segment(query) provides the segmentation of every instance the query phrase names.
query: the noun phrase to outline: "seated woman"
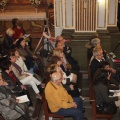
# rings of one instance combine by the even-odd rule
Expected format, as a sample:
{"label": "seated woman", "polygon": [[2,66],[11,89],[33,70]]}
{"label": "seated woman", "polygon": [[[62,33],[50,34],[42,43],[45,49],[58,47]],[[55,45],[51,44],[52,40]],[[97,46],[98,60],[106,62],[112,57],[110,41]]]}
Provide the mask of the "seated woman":
{"label": "seated woman", "polygon": [[62,74],[63,72],[63,76],[65,79],[69,79],[70,81],[71,82],[76,83],[76,74],[74,78],[74,76],[73,72],[72,74],[70,70],[65,70],[65,69],[62,63],[61,58],[57,56],[52,56],[54,57],[51,57],[50,65],[53,64],[57,64],[61,69]]}
{"label": "seated woman", "polygon": [[40,92],[38,88],[38,87],[42,87],[40,86],[41,84],[43,88],[44,86],[44,84],[40,82],[34,77],[33,76],[32,74],[28,73],[22,73],[22,70],[20,66],[15,63],[16,62],[16,58],[15,54],[11,54],[9,55],[8,56],[8,60],[10,60],[12,64],[12,70],[16,76],[20,81],[23,85],[31,85],[37,96],[36,97],[40,99],[42,99],[41,94],[40,96]]}
{"label": "seated woman", "polygon": [[101,72],[97,77],[97,78],[94,83],[94,88],[96,103],[99,111],[102,112],[107,113],[111,113],[111,114],[116,112],[116,109],[115,102],[117,106],[120,106],[120,102],[119,99],[120,101],[120,96],[115,96],[109,97],[110,94],[109,91],[107,82],[110,78],[110,74],[108,74],[108,71],[104,71],[106,70],[102,71]]}
{"label": "seated woman", "polygon": [[30,118],[28,112],[28,107],[26,103],[19,103],[19,100],[14,98],[16,97],[14,96],[13,98],[11,94],[12,93],[10,93],[8,88],[7,89],[6,85],[8,86],[8,83],[4,81],[3,80],[1,74],[0,75],[0,112],[5,119],[8,120],[8,119],[15,120],[21,117],[22,117],[26,120],[30,120]]}
{"label": "seated woman", "polygon": [[[60,66],[62,69],[64,73],[66,73],[67,76],[69,76],[71,81],[75,83],[76,83],[77,79],[77,75],[71,72],[71,66],[67,61],[62,50],[62,49],[57,48],[57,50],[56,48],[53,52],[53,55],[51,56],[56,56],[60,58],[61,59],[61,63]],[[56,63],[51,63],[54,64],[58,64]],[[51,61],[54,60],[53,58]],[[56,60],[56,62],[57,62],[57,61]]]}
{"label": "seated woman", "polygon": [[12,28],[8,28],[6,31],[6,34],[4,38],[3,45],[4,43],[4,49],[5,47],[4,52],[6,53],[11,49],[15,47],[16,43],[15,39],[13,38],[14,30]]}
{"label": "seated woman", "polygon": [[10,54],[14,54],[16,57],[16,62],[15,63],[21,67],[22,73],[26,73],[24,72],[29,73],[30,73],[34,75],[33,69],[28,70],[25,63],[19,53],[17,49],[16,48],[11,50],[10,49]]}
{"label": "seated woman", "polygon": [[[62,81],[61,81],[63,85],[63,86],[72,97],[79,97],[80,94],[77,87],[76,87],[74,83],[70,82],[69,78],[67,78],[64,74],[64,73],[60,67],[59,66],[59,65],[60,59],[57,63],[59,64],[52,64],[48,67],[47,71],[49,71],[47,72],[51,74],[50,75],[55,72],[61,72],[61,73],[63,77],[62,76]],[[54,59],[56,57],[57,59],[57,56],[54,56]]]}
{"label": "seated woman", "polygon": [[10,92],[16,96],[27,95],[30,101],[29,104],[29,106],[33,106],[31,98],[29,93],[25,86],[21,83],[12,71],[11,64],[11,62],[10,61],[4,62],[6,61],[3,61],[0,66],[2,70],[2,74],[1,72],[2,76],[2,77],[4,80],[6,82],[10,85],[6,87],[10,88],[9,87],[12,89],[9,91],[12,91]]}
{"label": "seated woman", "polygon": [[65,40],[62,36],[57,36],[56,38],[56,42],[55,47],[58,48],[62,49],[65,56],[68,62],[71,64],[72,70],[73,73],[77,74],[77,77],[79,75],[80,67],[78,64],[78,60],[77,62],[72,56],[72,48],[65,43],[69,40]]}
{"label": "seated woman", "polygon": [[[15,32],[13,36],[15,40],[20,38],[24,36],[23,35],[27,34],[26,33],[22,26],[22,24],[17,18],[13,18],[15,19],[12,19],[13,29]],[[29,36],[26,42],[28,42],[28,47],[29,45],[30,50],[32,50],[32,38]]]}
{"label": "seated woman", "polygon": [[33,52],[31,52],[29,48],[26,44],[24,38],[20,38],[17,42],[16,44],[17,48],[17,52],[18,51],[20,56],[21,56],[24,61],[26,65],[28,70],[32,69],[36,69],[34,64],[34,60],[38,58],[35,56]]}

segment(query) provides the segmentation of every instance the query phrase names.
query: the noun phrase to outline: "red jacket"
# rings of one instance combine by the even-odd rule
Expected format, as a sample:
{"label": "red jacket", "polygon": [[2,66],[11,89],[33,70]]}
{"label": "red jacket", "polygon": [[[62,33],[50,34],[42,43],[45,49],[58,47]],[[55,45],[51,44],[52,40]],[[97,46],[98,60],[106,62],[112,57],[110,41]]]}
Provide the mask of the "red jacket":
{"label": "red jacket", "polygon": [[21,32],[24,36],[25,32],[23,28],[19,29],[16,27],[14,29],[15,32],[13,36],[15,38],[13,39],[18,39],[18,37],[19,39]]}

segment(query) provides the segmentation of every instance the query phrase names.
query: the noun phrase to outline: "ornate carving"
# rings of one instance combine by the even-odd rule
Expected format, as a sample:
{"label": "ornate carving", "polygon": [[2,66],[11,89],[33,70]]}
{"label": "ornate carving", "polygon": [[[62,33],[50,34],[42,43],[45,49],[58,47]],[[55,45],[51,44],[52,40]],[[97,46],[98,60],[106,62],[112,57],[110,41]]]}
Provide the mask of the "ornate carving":
{"label": "ornate carving", "polygon": [[30,4],[30,1],[28,0],[9,0],[9,3],[12,4]]}

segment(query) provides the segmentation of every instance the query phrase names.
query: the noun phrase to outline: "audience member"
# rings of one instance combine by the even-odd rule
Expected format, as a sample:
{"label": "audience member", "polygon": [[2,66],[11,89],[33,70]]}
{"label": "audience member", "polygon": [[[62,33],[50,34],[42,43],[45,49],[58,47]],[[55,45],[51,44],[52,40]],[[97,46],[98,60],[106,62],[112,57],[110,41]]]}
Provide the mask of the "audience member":
{"label": "audience member", "polygon": [[62,63],[61,58],[57,56],[54,56],[52,57],[51,58],[50,64],[56,64],[60,67],[63,74],[64,78],[66,78],[70,79],[70,82],[76,83],[77,79],[77,74],[76,76],[73,72],[72,74],[70,69],[65,69]]}
{"label": "audience member", "polygon": [[16,56],[16,62],[15,63],[21,67],[22,73],[26,73],[24,72],[29,73],[30,73],[34,75],[34,73],[33,68],[30,68],[30,70],[28,70],[24,61],[20,55],[17,49],[12,49],[11,51],[10,49],[10,54],[12,54]]}
{"label": "audience member", "polygon": [[[1,67],[2,71],[1,75],[2,73],[2,77],[6,83],[7,82],[9,84],[8,89],[9,87],[13,89],[10,90],[12,91],[10,92],[15,94],[15,96],[27,95],[30,101],[29,106],[33,106],[32,101],[30,97],[30,95],[26,88],[19,80],[15,75],[12,70],[11,63],[12,62],[6,61],[8,62],[3,61]],[[9,83],[10,81],[10,85]]]}
{"label": "audience member", "polygon": [[83,120],[83,112],[82,99],[81,101],[80,97],[72,98],[63,87],[61,83],[61,82],[63,78],[61,73],[59,72],[55,72],[49,76],[51,76],[51,79],[46,86],[45,91],[45,96],[47,100],[48,104],[49,107],[52,113],[59,115],[67,116],[71,116],[74,117],[75,120]]}
{"label": "audience member", "polygon": [[22,38],[21,38],[17,41],[16,46],[17,44],[17,50],[19,53],[19,54],[23,59],[26,65],[28,70],[29,70],[35,67],[34,62],[34,60],[38,57],[35,56],[33,52],[31,52],[26,44],[24,39]]}
{"label": "audience member", "polygon": [[104,61],[103,56],[103,52],[101,47],[97,48],[98,49],[94,48],[93,51],[93,57],[94,55],[93,61],[92,59],[90,66],[91,72],[91,76],[93,79],[94,74],[96,71],[100,66],[100,62],[103,61]]}
{"label": "audience member", "polygon": [[19,103],[19,99],[14,98],[16,97],[13,98],[11,94],[7,88],[6,89],[6,85],[8,85],[8,83],[2,80],[2,77],[0,73],[0,112],[5,119],[8,119],[15,120],[21,117],[21,116],[26,120],[30,120],[29,114],[28,111],[28,107],[26,103]]}
{"label": "audience member", "polygon": [[110,95],[108,86],[107,82],[110,78],[110,74],[108,74],[108,71],[101,71],[101,72],[97,77],[97,78],[94,83],[94,89],[96,101],[97,106],[100,112],[106,113],[110,113],[112,114],[116,112],[117,110],[116,106],[115,105],[115,101],[117,106],[120,106],[119,99],[120,101],[120,96],[113,97],[115,96],[109,97],[109,95]]}
{"label": "audience member", "polygon": [[71,56],[72,52],[72,48],[66,44],[65,45],[66,41],[62,36],[57,36],[56,38],[56,42],[55,47],[58,48],[62,49],[65,56],[68,62],[71,64],[72,68],[72,72],[78,75],[79,75],[80,68],[77,61]]}
{"label": "audience member", "polygon": [[[67,77],[68,75],[70,79],[71,76],[71,81],[75,81],[76,84],[77,79],[77,75],[71,72],[71,66],[66,59],[63,52],[62,53],[62,49],[58,48],[57,47],[54,51],[53,49],[53,55],[51,56],[59,56],[57,57],[61,58],[61,63],[60,67],[61,67],[64,73],[66,73]],[[58,64],[56,63],[55,63],[53,64]],[[57,60],[56,62],[58,62]]]}
{"label": "audience member", "polygon": [[16,59],[15,54],[10,54],[9,56],[8,54],[8,59],[11,61],[12,65],[12,70],[16,76],[20,81],[23,85],[31,85],[33,89],[36,94],[36,97],[40,99],[42,99],[41,94],[40,96],[40,91],[39,91],[38,87],[42,87],[40,86],[41,84],[43,88],[44,86],[44,84],[40,82],[34,77],[33,76],[32,74],[26,73],[22,73],[21,67],[15,63],[16,61]]}
{"label": "audience member", "polygon": [[[58,64],[52,64],[48,67],[47,71],[51,74],[55,72],[61,72],[61,73],[63,77],[62,81],[61,81],[63,85],[63,86],[72,97],[79,97],[80,95],[80,94],[77,87],[74,82],[71,81],[70,78],[66,78],[66,74],[65,76],[64,73],[61,68],[60,68]],[[59,61],[57,62],[60,62],[60,59],[58,59],[60,57],[54,56],[53,58],[57,60],[57,58]]]}
{"label": "audience member", "polygon": [[13,38],[14,30],[13,32],[12,28],[8,28],[6,31],[6,35],[5,35],[3,43],[5,48],[4,51],[6,53],[11,49],[15,47],[16,43],[15,39]]}
{"label": "audience member", "polygon": [[[22,26],[22,22],[20,21],[16,18],[15,17],[12,21],[13,27],[13,29],[15,32],[13,36],[15,40],[16,40],[24,36],[26,33]],[[31,51],[32,49],[32,38],[29,36],[26,40],[28,41],[25,41],[29,43],[28,44]]]}
{"label": "audience member", "polygon": [[102,45],[100,43],[100,38],[99,40],[98,36],[91,36],[90,41],[86,44],[87,52],[87,56],[89,60],[90,60],[90,59],[93,55],[93,51],[94,47]]}
{"label": "audience member", "polygon": [[[101,61],[100,64],[100,68],[98,68],[94,75],[93,80],[93,84],[97,78],[98,74],[100,74],[102,70],[105,70],[109,72],[107,73],[111,74],[110,76],[110,80],[108,81],[108,85],[109,89],[113,90],[111,89],[113,89],[117,90],[120,89],[120,84],[112,75],[113,74],[117,71],[112,68],[110,68],[110,64],[106,61]],[[115,85],[112,85],[113,84]]]}

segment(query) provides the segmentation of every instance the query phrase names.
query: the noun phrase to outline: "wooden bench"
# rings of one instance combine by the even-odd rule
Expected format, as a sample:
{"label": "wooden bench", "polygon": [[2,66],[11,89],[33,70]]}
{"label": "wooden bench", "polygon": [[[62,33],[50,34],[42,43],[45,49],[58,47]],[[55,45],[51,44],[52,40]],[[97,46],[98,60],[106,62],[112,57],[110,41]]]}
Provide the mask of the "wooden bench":
{"label": "wooden bench", "polygon": [[104,119],[111,120],[113,116],[113,114],[108,114],[100,113],[97,109],[96,105],[94,92],[93,87],[93,82],[91,78],[90,69],[89,65],[88,67],[88,74],[89,88],[89,92],[90,100],[92,107],[92,120],[95,120],[99,118],[100,119]]}
{"label": "wooden bench", "polygon": [[57,115],[52,113],[49,109],[46,98],[45,99],[45,94],[43,94],[42,97],[43,102],[43,106],[45,118],[45,120],[49,120],[49,117],[58,118],[60,118],[60,120],[63,120],[64,116]]}

